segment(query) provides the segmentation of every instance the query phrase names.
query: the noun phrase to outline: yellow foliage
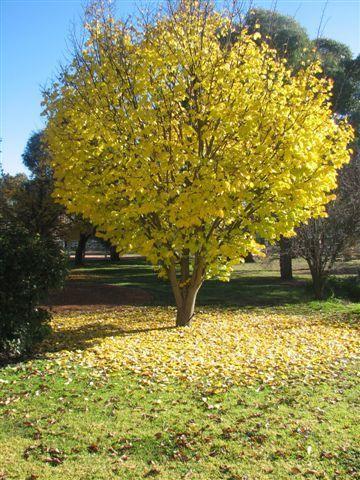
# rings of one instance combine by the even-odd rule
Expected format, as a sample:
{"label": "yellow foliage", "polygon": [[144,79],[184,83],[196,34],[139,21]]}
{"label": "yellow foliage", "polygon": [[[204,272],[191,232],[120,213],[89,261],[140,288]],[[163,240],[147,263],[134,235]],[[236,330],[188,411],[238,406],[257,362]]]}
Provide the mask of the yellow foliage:
{"label": "yellow foliage", "polygon": [[80,365],[100,371],[111,372],[128,370],[141,376],[144,382],[166,382],[177,380],[222,390],[234,384],[249,385],[260,383],[276,385],[292,382],[306,382],[320,381],[339,374],[347,363],[354,361],[359,351],[360,339],[358,330],[338,320],[297,315],[265,314],[248,314],[231,311],[211,310],[198,315],[191,326],[180,329],[172,328],[174,313],[172,309],[149,307],[125,307],[118,311],[105,311],[88,314],[76,313],[53,317],[54,334],[41,345],[42,352],[56,351],[48,355],[51,360],[69,369]]}
{"label": "yellow foliage", "polygon": [[113,19],[89,21],[87,43],[67,72],[45,97],[47,121],[46,138],[52,153],[56,182],[56,196],[70,211],[82,214],[97,226],[97,231],[122,251],[132,250],[144,255],[155,265],[167,266],[177,264],[184,253],[203,258],[204,277],[219,274],[223,279],[228,276],[232,266],[249,252],[259,253],[258,238],[274,242],[281,234],[290,235],[296,225],[312,216],[321,215],[332,191],[336,185],[336,170],[350,157],[346,147],[353,134],[345,122],[333,119],[330,103],[331,84],[319,76],[320,68],[317,63],[307,65],[297,73],[291,72],[267,45],[259,40],[259,32],[251,36],[244,29],[232,44],[226,43],[235,31],[230,19],[215,12],[202,10],[203,2],[182,1],[181,8],[168,17],[160,17],[154,25],[129,28]]}

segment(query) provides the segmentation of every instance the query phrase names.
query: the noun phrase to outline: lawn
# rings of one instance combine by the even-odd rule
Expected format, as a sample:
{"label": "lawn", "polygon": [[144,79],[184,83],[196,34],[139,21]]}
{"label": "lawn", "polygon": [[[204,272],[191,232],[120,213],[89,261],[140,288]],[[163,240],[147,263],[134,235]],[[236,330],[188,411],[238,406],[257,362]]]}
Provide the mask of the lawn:
{"label": "lawn", "polygon": [[[270,257],[262,261],[242,264],[235,268],[230,282],[223,282],[216,279],[206,281],[200,291],[197,304],[201,306],[238,307],[250,309],[261,307],[276,306],[290,306],[296,304],[297,308],[326,309],[330,306],[330,310],[333,310],[333,302],[314,303],[310,283],[310,276],[306,263],[300,259],[293,260],[294,282],[284,282],[280,280],[278,259]],[[139,258],[127,258],[118,263],[112,263],[108,261],[89,260],[84,268],[74,268],[71,272],[69,285],[71,289],[77,285],[93,287],[93,293],[100,285],[124,287],[148,293],[151,298],[139,303],[154,305],[174,305],[173,295],[168,282],[158,278],[152,266]],[[360,259],[346,262],[338,262],[333,272],[340,276],[351,274],[355,275],[360,267]],[[133,304],[131,296],[129,301],[121,303]],[[61,296],[59,304],[63,304],[64,300]]]}
{"label": "lawn", "polygon": [[[359,391],[356,359],[360,342],[358,323],[360,311],[359,304],[333,298],[323,302],[314,302],[304,284],[306,273],[300,265],[296,270],[296,280],[291,283],[280,283],[274,269],[250,265],[238,270],[230,283],[208,282],[200,296],[198,312],[190,328],[174,329],[174,311],[167,283],[156,279],[150,267],[134,259],[115,264],[94,261],[84,268],[73,270],[69,288],[87,285],[89,293],[80,308],[56,309],[53,319],[53,334],[39,346],[33,357],[0,370],[0,479],[173,479],[232,480],[305,478],[342,479],[359,478]],[[137,305],[130,305],[131,295],[117,305],[94,305],[91,293],[99,285],[118,285],[120,294],[128,288],[149,293],[146,297],[137,296]]]}

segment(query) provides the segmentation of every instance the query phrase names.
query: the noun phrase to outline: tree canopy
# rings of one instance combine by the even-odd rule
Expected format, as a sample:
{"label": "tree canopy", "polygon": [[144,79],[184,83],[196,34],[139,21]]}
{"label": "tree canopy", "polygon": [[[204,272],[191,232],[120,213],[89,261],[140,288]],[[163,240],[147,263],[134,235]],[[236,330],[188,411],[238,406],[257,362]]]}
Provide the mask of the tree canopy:
{"label": "tree canopy", "polygon": [[23,226],[30,232],[34,234],[38,234],[44,237],[49,237],[58,235],[63,228],[62,219],[64,212],[64,207],[53,201],[52,194],[54,185],[50,160],[49,152],[46,145],[43,141],[43,131],[32,133],[27,143],[23,156],[24,165],[31,171],[31,179],[27,178],[25,174],[19,174],[13,177],[9,175],[2,175],[0,178],[0,195],[1,199],[0,214],[4,219],[11,220],[16,223]]}
{"label": "tree canopy", "polygon": [[52,172],[51,171],[49,151],[44,140],[44,134],[42,130],[32,133],[27,143],[22,157],[24,165],[30,170],[32,176],[39,177],[51,177]]}
{"label": "tree canopy", "polygon": [[280,56],[286,58],[289,63],[293,68],[298,67],[305,56],[305,52],[311,47],[311,42],[305,29],[293,18],[289,16],[281,14],[273,10],[258,8],[249,10],[245,18],[245,23],[250,33],[254,33],[259,30],[271,47],[276,49]]}
{"label": "tree canopy", "polygon": [[45,96],[48,124],[45,137],[52,154],[57,199],[71,212],[80,213],[97,225],[98,231],[119,249],[132,250],[144,255],[170,279],[178,308],[178,324],[186,324],[192,316],[196,295],[204,279],[216,275],[227,279],[233,265],[242,260],[248,252],[259,253],[258,237],[273,242],[282,234],[291,235],[297,225],[312,216],[322,215],[336,183],[336,171],[349,157],[347,146],[352,134],[345,121],[334,122],[330,102],[331,83],[319,77],[321,67],[315,61],[296,72],[292,72],[256,31],[252,34],[244,30],[233,39],[233,33],[237,28],[232,19],[214,11],[210,2],[183,0],[153,22],[137,26],[117,21],[105,12],[97,11],[86,23],[87,38],[85,45],[77,50],[73,62]]}
{"label": "tree canopy", "polygon": [[351,109],[353,101],[353,96],[355,85],[354,80],[355,68],[355,63],[352,58],[352,54],[348,46],[340,42],[326,38],[320,38],[313,41],[321,62],[324,74],[334,81],[333,96],[333,110],[341,114],[348,114]]}

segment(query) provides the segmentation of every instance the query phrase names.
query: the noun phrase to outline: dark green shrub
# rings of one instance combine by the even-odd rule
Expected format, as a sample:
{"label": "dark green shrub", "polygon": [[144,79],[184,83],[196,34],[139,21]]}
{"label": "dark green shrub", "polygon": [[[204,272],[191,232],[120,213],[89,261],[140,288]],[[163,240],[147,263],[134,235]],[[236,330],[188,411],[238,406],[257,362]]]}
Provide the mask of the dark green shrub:
{"label": "dark green shrub", "polygon": [[38,307],[46,299],[49,289],[60,287],[66,272],[66,260],[58,244],[52,238],[42,238],[38,235],[30,234],[26,228],[15,223],[0,220],[0,363],[28,353],[34,344],[43,338],[49,330],[50,313]]}
{"label": "dark green shrub", "polygon": [[335,296],[348,299],[356,302],[360,302],[360,277],[358,274],[357,276],[337,277],[330,277],[328,281],[328,287]]}

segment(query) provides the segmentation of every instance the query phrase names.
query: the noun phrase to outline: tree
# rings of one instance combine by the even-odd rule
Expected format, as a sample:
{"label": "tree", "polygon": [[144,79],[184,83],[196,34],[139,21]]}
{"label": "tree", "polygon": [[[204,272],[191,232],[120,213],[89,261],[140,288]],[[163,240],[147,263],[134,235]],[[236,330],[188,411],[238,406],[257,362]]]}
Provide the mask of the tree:
{"label": "tree", "polygon": [[349,102],[349,108],[347,114],[349,118],[351,123],[355,130],[357,139],[357,143],[359,143],[360,116],[360,54],[356,58],[347,63],[347,75],[351,80],[351,85],[352,85]]}
{"label": "tree", "polygon": [[[356,129],[360,118],[360,91],[359,58],[353,61],[351,51],[346,45],[331,39],[319,38],[311,42],[303,28],[292,18],[271,10],[259,9],[253,9],[246,15],[245,23],[252,33],[258,29],[263,35],[268,37],[267,42],[276,49],[279,54],[287,59],[290,65],[296,69],[300,68],[305,58],[312,54],[313,46],[316,50],[316,55],[321,62],[324,76],[331,78],[334,83],[332,95],[332,106],[334,113],[347,116]],[[280,272],[282,280],[292,280],[292,238],[281,237],[279,242],[280,254]],[[320,224],[324,223],[319,219]]]}
{"label": "tree", "polygon": [[354,240],[359,238],[360,230],[360,157],[356,156],[348,165],[344,166],[339,175],[339,186],[337,190],[337,198],[327,206],[327,218],[312,219],[306,224],[297,229],[297,235],[294,246],[296,253],[307,261],[311,273],[315,295],[317,299],[323,298],[326,281],[331,269],[339,254]]}
{"label": "tree", "polygon": [[35,179],[29,179],[23,174],[19,174],[14,176],[8,175],[3,175],[0,179],[0,195],[1,201],[0,212],[7,218],[12,218],[23,225],[33,234],[38,234],[45,238],[59,234],[62,228],[60,218],[63,208],[59,205],[55,203],[51,197],[52,188],[47,181]]}
{"label": "tree", "polygon": [[38,308],[40,302],[45,299],[49,289],[60,286],[66,271],[65,258],[58,244],[54,239],[55,233],[58,229],[58,214],[64,208],[54,203],[51,199],[47,181],[39,181],[35,178],[29,180],[23,173],[14,176],[2,174],[0,180],[0,363],[28,352],[34,343],[42,338],[49,329],[50,313]]}
{"label": "tree", "polygon": [[95,227],[89,222],[85,220],[82,216],[78,215],[71,215],[72,221],[71,229],[73,236],[75,230],[75,234],[78,239],[77,249],[76,247],[74,262],[76,266],[82,266],[84,262],[86,250],[86,246],[88,241],[91,237],[95,235]]}
{"label": "tree", "polygon": [[306,53],[309,49],[311,45],[310,40],[306,31],[295,19],[289,16],[281,14],[273,10],[257,8],[249,10],[244,21],[251,34],[259,31],[269,44],[273,48],[277,51],[282,58],[286,58],[289,64],[295,69],[299,69],[302,61],[306,58]]}
{"label": "tree", "polygon": [[291,72],[266,42],[258,42],[262,34],[241,32],[234,43],[232,39],[236,26],[231,18],[215,12],[210,2],[182,0],[153,22],[135,26],[115,20],[105,12],[97,10],[87,21],[87,41],[76,52],[72,63],[45,96],[46,112],[48,120],[46,138],[51,150],[56,182],[56,196],[70,211],[80,213],[97,225],[97,231],[115,246],[143,254],[170,280],[177,307],[177,325],[187,325],[192,318],[197,294],[204,280],[215,275],[227,280],[233,266],[250,252],[256,254],[262,250],[256,238],[274,242],[281,234],[290,235],[298,224],[311,216],[321,215],[336,184],[336,170],[350,157],[346,147],[352,133],[345,121],[333,121],[329,101],[330,84],[325,80],[318,78],[319,66],[314,62],[296,73]]}
{"label": "tree", "polygon": [[314,44],[317,50],[317,54],[321,62],[324,75],[332,79],[334,83],[332,103],[334,114],[342,116],[346,116],[354,128],[356,140],[358,143],[360,118],[360,56],[353,58],[350,49],[345,44],[329,39],[321,38],[314,41]]}
{"label": "tree", "polygon": [[22,220],[23,224],[35,234],[37,233],[41,236],[54,236],[65,239],[71,238],[75,235],[78,242],[75,255],[75,265],[83,265],[87,241],[94,233],[95,227],[78,215],[67,215],[63,206],[55,202],[52,195],[54,188],[53,170],[51,166],[51,156],[42,130],[32,134],[28,141],[22,156],[24,165],[31,171],[31,178],[23,181],[21,187],[17,181],[18,186],[13,196],[13,206],[17,205],[16,210],[17,221]]}
{"label": "tree", "polygon": [[[328,206],[327,211],[328,218],[322,219],[313,219],[307,224],[302,225],[298,232],[295,247],[296,252],[307,260],[312,277],[315,296],[319,298],[323,298],[326,281],[330,271],[337,257],[353,240],[358,228],[360,203],[359,202],[359,193],[360,176],[358,153],[339,173],[340,183],[337,195],[337,199]],[[331,77],[334,82],[334,88],[332,104],[334,115],[339,116],[346,116],[354,127],[355,133],[354,149],[358,151],[358,145],[360,110],[360,80],[359,57],[353,60],[351,52],[347,46],[339,42],[329,39],[321,38],[314,41],[325,75]]]}
{"label": "tree", "polygon": [[[261,9],[251,9],[246,16],[245,20],[245,24],[251,33],[259,31],[271,47],[275,48],[279,55],[287,60],[288,64],[295,70],[301,68],[303,62],[309,54],[311,43],[306,31],[296,20],[289,16],[281,14],[273,10]],[[281,236],[279,242],[280,258],[280,271],[281,279],[288,281],[293,279],[292,268],[292,253],[291,249],[292,243],[292,239]]]}
{"label": "tree", "polygon": [[292,247],[292,239],[281,236],[279,241],[280,253],[280,274],[282,280],[288,281],[293,279],[292,266],[292,254],[293,256]]}
{"label": "tree", "polygon": [[29,169],[31,173],[30,179],[23,175],[18,175],[14,177],[7,175],[2,177],[2,194],[4,197],[4,205],[9,210],[8,215],[12,210],[12,216],[28,230],[33,234],[38,234],[42,237],[50,237],[60,235],[63,226],[62,221],[62,217],[64,213],[64,207],[54,202],[52,195],[54,185],[50,163],[50,154],[43,137],[43,131],[32,133],[27,143],[23,156],[24,163]]}
{"label": "tree", "polygon": [[25,174],[19,174],[12,176],[1,171],[0,180],[0,218],[16,219],[19,208],[18,209],[17,197],[19,190],[21,190],[28,179]]}
{"label": "tree", "polygon": [[120,255],[117,251],[115,246],[111,245],[110,246],[110,260],[114,262],[116,262],[120,260]]}
{"label": "tree", "polygon": [[32,134],[29,139],[27,143],[22,157],[24,165],[30,170],[32,176],[37,177],[41,177],[52,178],[52,172],[49,151],[44,140],[44,136],[43,131],[37,131]]}
{"label": "tree", "polygon": [[351,50],[345,44],[331,39],[323,38],[318,38],[313,42],[322,65],[324,75],[330,78],[334,81],[333,96],[332,102],[334,111],[340,114],[346,114],[350,111],[353,90],[354,86],[352,76],[353,63]]}

